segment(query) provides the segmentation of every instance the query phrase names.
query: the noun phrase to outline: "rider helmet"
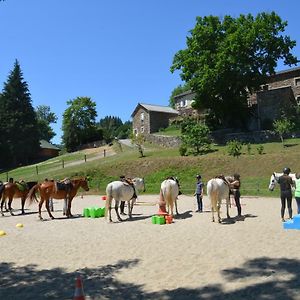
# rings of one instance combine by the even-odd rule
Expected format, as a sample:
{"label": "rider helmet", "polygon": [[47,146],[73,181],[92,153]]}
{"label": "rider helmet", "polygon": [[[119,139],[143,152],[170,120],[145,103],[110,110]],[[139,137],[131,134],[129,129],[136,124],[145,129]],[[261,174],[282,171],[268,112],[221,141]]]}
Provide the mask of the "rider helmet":
{"label": "rider helmet", "polygon": [[198,179],[201,179],[201,175],[197,174],[199,175],[196,175],[197,180]]}
{"label": "rider helmet", "polygon": [[283,169],[283,173],[289,175],[289,174],[291,171],[289,167],[286,167]]}

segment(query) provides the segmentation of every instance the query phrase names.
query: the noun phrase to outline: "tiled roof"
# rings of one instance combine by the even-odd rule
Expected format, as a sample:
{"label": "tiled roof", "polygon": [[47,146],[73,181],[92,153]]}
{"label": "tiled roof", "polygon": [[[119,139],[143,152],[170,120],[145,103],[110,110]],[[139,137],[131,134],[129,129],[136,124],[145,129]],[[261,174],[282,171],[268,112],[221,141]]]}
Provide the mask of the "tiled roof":
{"label": "tiled roof", "polygon": [[40,147],[43,149],[49,149],[60,150],[60,149],[52,144],[45,140],[40,140]]}

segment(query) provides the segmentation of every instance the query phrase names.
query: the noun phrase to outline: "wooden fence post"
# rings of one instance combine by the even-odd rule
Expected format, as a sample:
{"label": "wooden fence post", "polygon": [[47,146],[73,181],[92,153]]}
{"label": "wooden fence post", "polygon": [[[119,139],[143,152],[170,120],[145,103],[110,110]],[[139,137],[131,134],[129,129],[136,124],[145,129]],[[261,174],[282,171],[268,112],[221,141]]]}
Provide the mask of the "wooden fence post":
{"label": "wooden fence post", "polygon": [[85,163],[87,160],[86,155],[85,153],[84,157]]}
{"label": "wooden fence post", "polygon": [[64,160],[62,160],[62,168],[64,168]]}
{"label": "wooden fence post", "polygon": [[106,157],[106,149],[104,149],[103,152],[104,157]]}
{"label": "wooden fence post", "polygon": [[38,176],[38,166],[36,164],[36,173]]}

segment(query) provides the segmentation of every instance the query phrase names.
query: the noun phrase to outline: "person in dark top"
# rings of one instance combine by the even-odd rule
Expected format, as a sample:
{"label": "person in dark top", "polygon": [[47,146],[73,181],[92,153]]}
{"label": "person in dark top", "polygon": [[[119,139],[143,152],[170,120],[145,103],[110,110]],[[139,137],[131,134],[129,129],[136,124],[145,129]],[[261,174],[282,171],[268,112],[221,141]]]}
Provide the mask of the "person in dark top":
{"label": "person in dark top", "polygon": [[233,175],[234,181],[230,183],[231,187],[231,190],[234,196],[234,198],[237,209],[238,214],[237,217],[240,218],[242,217],[241,212],[240,195],[240,185],[241,187],[240,175],[236,173]]}
{"label": "person in dark top", "polygon": [[196,179],[197,179],[195,191],[194,196],[196,196],[197,203],[198,209],[197,208],[196,212],[202,212],[203,210],[203,200],[202,202],[203,196],[203,182],[201,180],[201,175],[196,175]]}
{"label": "person in dark top", "polygon": [[285,221],[284,217],[286,204],[287,202],[288,211],[289,215],[289,219],[292,219],[292,186],[294,186],[293,180],[292,179],[289,175],[291,171],[290,168],[286,167],[283,170],[283,175],[279,177],[278,182],[280,186],[281,210],[281,218],[283,223]]}

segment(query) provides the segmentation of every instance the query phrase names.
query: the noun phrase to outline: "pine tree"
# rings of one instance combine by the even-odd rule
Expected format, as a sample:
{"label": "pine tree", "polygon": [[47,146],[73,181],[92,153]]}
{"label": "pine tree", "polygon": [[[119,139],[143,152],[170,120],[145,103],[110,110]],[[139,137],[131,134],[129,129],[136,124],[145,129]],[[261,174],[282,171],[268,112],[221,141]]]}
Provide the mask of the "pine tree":
{"label": "pine tree", "polygon": [[1,133],[1,150],[4,150],[4,155],[5,161],[1,163],[9,166],[13,166],[21,164],[26,164],[36,157],[39,150],[39,140],[36,115],[31,102],[31,98],[27,83],[24,81],[22,72],[18,60],[15,61],[14,68],[9,75],[7,81],[4,85],[3,91],[0,100],[0,111]]}

